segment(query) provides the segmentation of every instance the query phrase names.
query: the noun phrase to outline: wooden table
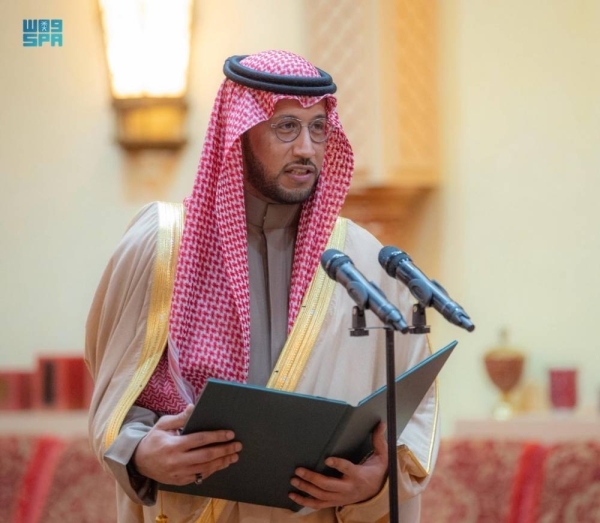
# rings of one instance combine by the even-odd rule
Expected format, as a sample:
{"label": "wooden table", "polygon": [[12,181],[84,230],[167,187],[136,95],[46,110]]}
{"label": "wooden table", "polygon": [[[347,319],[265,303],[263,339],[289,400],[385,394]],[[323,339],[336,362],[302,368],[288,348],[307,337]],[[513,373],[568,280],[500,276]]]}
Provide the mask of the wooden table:
{"label": "wooden table", "polygon": [[463,439],[481,439],[534,441],[549,444],[568,441],[600,440],[600,416],[595,413],[546,412],[520,415],[505,421],[500,421],[492,419],[461,419],[456,422],[453,437]]}

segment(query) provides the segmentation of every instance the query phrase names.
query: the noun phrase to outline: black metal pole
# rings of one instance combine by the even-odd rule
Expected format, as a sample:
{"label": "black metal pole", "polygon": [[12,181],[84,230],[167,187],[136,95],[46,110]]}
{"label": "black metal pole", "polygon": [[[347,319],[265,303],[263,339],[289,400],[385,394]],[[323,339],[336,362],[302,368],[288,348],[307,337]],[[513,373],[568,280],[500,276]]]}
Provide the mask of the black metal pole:
{"label": "black metal pole", "polygon": [[398,494],[398,479],[397,458],[396,411],[395,382],[395,356],[394,339],[395,331],[390,327],[386,327],[386,359],[387,381],[387,418],[388,452],[389,488],[390,523],[399,523]]}

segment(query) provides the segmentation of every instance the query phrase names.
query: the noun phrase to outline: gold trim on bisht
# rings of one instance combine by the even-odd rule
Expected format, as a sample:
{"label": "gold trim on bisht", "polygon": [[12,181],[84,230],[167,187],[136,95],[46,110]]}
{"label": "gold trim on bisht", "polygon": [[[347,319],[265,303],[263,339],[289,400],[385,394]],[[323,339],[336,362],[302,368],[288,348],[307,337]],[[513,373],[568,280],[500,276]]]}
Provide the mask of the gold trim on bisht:
{"label": "gold trim on bisht", "polygon": [[[436,438],[436,433],[439,416],[439,401],[438,378],[434,379],[435,395],[435,404],[432,429],[429,449],[427,457],[427,463],[425,467],[413,452],[405,445],[399,445],[397,454],[399,458],[405,461],[408,460],[412,465],[410,473],[416,477],[422,478],[426,477],[431,473],[433,456]],[[429,336],[426,336],[426,342],[431,356],[432,352]]]}
{"label": "gold trim on bisht", "polygon": [[[436,437],[436,433],[439,415],[439,405],[438,382],[438,378],[434,379],[435,395],[435,405],[432,430],[426,468],[423,466],[415,455],[409,450],[410,456],[418,467],[425,473],[423,477],[428,475],[431,473],[433,454]],[[426,341],[430,355],[433,354],[429,336],[426,334]]]}
{"label": "gold trim on bisht", "polygon": [[[319,265],[301,305],[297,318],[284,346],[266,387],[290,392],[295,389],[303,372],[321,328],[335,288],[336,282],[329,278]],[[216,523],[226,507],[228,501],[219,499],[211,498],[208,505],[195,523]],[[345,218],[338,217],[333,231],[326,248],[343,249],[345,243],[347,227],[347,222]]]}
{"label": "gold trim on bisht", "polygon": [[[327,276],[324,270],[319,265],[300,308],[297,318],[285,344],[266,387],[284,391],[294,391],[302,374],[322,325],[328,307],[335,288],[336,282]],[[338,218],[334,229],[327,245],[327,249],[342,249],[345,243],[347,222],[345,218]]]}
{"label": "gold trim on bisht", "polygon": [[427,465],[426,470],[428,476],[431,472],[432,460],[433,456],[434,446],[436,435],[437,426],[439,414],[439,397],[438,382],[438,378],[434,381],[435,391],[435,401],[434,422],[433,426]]}
{"label": "gold trim on bisht", "polygon": [[158,202],[158,218],[159,224],[156,243],[156,252],[154,264],[150,301],[145,336],[140,357],[132,379],[109,419],[104,442],[106,449],[112,444],[117,436],[127,413],[148,382],[158,363],[167,344],[168,324],[171,303],[172,291],[179,249],[179,245],[184,221],[184,208],[182,204],[178,204],[163,202]]}

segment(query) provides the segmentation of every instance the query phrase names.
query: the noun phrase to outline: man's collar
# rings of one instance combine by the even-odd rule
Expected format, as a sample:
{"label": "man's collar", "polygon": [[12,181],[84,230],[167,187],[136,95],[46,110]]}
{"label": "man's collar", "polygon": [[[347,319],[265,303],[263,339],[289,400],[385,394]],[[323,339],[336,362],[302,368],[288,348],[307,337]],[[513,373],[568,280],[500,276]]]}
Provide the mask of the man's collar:
{"label": "man's collar", "polygon": [[302,204],[272,204],[262,200],[252,195],[245,191],[244,193],[247,222],[251,225],[265,229],[281,229],[297,225],[300,215]]}

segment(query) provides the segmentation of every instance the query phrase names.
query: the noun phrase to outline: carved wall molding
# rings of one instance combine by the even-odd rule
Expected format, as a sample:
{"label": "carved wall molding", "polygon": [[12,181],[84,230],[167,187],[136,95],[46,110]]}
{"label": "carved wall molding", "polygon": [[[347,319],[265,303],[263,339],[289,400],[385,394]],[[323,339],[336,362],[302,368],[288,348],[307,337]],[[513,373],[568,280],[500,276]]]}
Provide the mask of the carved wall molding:
{"label": "carved wall molding", "polygon": [[338,87],[338,112],[355,154],[355,169],[353,187],[343,209],[344,214],[369,230],[383,242],[400,246],[408,250],[414,245],[419,250],[418,236],[431,208],[425,205],[439,184],[438,159],[438,127],[436,62],[437,28],[437,0],[305,0],[308,58],[319,67],[331,73]]}
{"label": "carved wall molding", "polygon": [[363,185],[432,185],[438,181],[438,128],[436,60],[437,33],[435,0],[306,0],[308,58],[319,67],[331,73],[338,87],[338,109],[343,125],[355,152],[356,182]]}

